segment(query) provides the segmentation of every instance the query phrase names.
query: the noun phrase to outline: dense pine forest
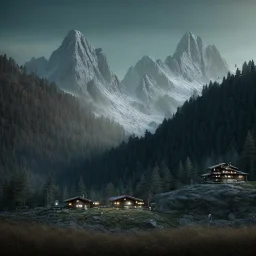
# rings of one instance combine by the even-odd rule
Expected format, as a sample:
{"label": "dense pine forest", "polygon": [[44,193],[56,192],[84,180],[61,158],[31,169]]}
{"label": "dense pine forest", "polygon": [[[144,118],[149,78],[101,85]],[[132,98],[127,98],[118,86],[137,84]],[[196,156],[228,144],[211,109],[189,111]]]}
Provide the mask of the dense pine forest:
{"label": "dense pine forest", "polygon": [[39,78],[33,74],[27,75],[25,69],[17,65],[13,60],[1,55],[0,60],[0,136],[1,142],[0,169],[1,207],[14,207],[18,205],[52,205],[55,199],[61,200],[69,197],[83,194],[92,199],[107,202],[107,198],[113,195],[126,193],[147,199],[154,194],[171,190],[188,184],[200,182],[200,174],[204,173],[207,166],[221,162],[230,162],[250,174],[249,179],[256,180],[256,68],[253,61],[244,64],[242,70],[237,69],[235,74],[228,74],[223,80],[221,84],[211,83],[203,88],[201,96],[193,95],[169,120],[165,119],[153,135],[146,131],[144,136],[140,138],[133,135],[124,143],[125,135],[122,127],[104,118],[95,118],[90,107],[85,104],[82,100],[63,92],[54,84],[50,83],[45,79]]}
{"label": "dense pine forest", "polygon": [[109,196],[115,194],[129,193],[146,199],[153,194],[177,188],[183,185],[200,182],[200,174],[205,173],[208,166],[223,162],[230,162],[250,174],[249,179],[256,180],[256,70],[254,61],[244,64],[241,72],[238,68],[234,75],[228,74],[223,80],[221,84],[211,83],[203,88],[201,96],[193,96],[180,107],[170,120],[164,120],[153,135],[146,131],[145,135],[142,139],[135,136],[130,137],[128,143],[123,143],[118,147],[109,151],[102,156],[98,157],[93,161],[88,162],[80,172],[84,179],[88,181],[86,185],[95,184],[97,189],[101,190],[103,194]]}
{"label": "dense pine forest", "polygon": [[58,89],[56,85],[38,77],[32,74],[28,75],[25,69],[17,65],[13,59],[4,56],[0,56],[0,166],[0,185],[1,191],[6,202],[16,204],[20,203],[34,195],[43,197],[41,202],[45,201],[50,186],[56,195],[59,195],[63,189],[59,187],[57,182],[53,182],[60,174],[66,170],[70,172],[85,161],[98,154],[100,154],[111,147],[119,144],[125,137],[125,132],[121,126],[105,118],[96,118],[89,106],[77,98]]}

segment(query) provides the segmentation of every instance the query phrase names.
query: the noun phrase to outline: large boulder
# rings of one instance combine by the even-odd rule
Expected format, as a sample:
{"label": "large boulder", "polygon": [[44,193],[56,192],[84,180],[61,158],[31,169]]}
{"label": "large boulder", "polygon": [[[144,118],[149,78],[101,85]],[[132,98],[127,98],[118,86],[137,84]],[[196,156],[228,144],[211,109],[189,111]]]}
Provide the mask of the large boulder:
{"label": "large boulder", "polygon": [[[203,216],[207,219],[208,213],[212,214],[213,219],[219,219],[233,221],[236,219],[243,219],[250,216],[256,212],[256,189],[250,186],[226,184],[198,184],[196,185],[186,186],[180,189],[165,193],[155,195],[152,202],[156,211],[167,213],[174,213],[187,214],[195,216]],[[181,218],[180,223],[191,222],[191,219],[185,218]]]}

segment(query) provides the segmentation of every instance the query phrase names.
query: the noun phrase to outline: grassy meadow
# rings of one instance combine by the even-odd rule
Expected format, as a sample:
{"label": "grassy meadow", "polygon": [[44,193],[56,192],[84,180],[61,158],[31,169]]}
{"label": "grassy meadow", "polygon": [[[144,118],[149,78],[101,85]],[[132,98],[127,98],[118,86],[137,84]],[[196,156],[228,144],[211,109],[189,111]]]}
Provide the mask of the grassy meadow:
{"label": "grassy meadow", "polygon": [[83,230],[55,228],[43,225],[24,223],[18,223],[0,220],[0,231],[1,251],[0,255],[120,255],[124,256],[129,255],[153,255],[184,256],[218,256],[222,255],[227,256],[256,256],[256,228],[242,228],[238,229],[226,228],[202,227],[192,227],[178,228],[160,231],[154,231],[140,232],[133,234],[109,234],[97,232],[91,232]]}

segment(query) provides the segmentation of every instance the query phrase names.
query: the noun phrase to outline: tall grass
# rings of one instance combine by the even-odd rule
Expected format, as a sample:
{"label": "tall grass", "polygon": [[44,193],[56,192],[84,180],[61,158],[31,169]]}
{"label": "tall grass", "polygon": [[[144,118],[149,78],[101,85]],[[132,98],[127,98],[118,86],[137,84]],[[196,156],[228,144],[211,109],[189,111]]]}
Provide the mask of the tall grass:
{"label": "tall grass", "polygon": [[190,227],[161,231],[144,232],[133,234],[117,234],[95,233],[81,230],[52,228],[47,226],[23,223],[16,224],[4,221],[0,221],[0,255],[97,255],[119,255],[123,256],[130,255],[138,255],[142,256],[147,255],[190,256],[218,256],[222,255],[227,256],[251,256],[256,255],[256,228],[243,228],[239,229],[225,228]]}

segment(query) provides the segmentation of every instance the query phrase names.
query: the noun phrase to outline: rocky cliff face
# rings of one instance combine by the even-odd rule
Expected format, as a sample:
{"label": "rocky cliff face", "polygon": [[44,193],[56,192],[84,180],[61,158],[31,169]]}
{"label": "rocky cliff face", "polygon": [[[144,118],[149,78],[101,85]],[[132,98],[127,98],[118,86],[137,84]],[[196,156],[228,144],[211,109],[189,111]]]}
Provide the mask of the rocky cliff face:
{"label": "rocky cliff face", "polygon": [[214,225],[228,226],[226,225],[245,225],[256,224],[256,189],[249,185],[212,184],[201,184],[199,185],[189,186],[166,193],[156,195],[152,202],[152,206],[156,211],[168,213],[175,213],[180,215],[179,221],[180,225],[185,225],[204,224],[209,223],[208,218],[208,214],[212,214],[213,221],[209,224]]}

